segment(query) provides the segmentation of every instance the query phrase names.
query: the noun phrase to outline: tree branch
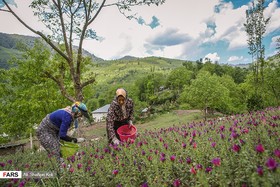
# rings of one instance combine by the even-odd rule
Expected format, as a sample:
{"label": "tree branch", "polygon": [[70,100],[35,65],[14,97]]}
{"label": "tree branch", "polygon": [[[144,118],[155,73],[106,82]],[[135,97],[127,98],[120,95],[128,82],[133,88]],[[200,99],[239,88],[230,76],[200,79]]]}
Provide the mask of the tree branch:
{"label": "tree branch", "polygon": [[89,21],[87,25],[87,26],[91,24],[96,18],[100,12],[102,8],[103,8],[106,1],[107,0],[103,0],[102,4],[101,5],[96,13],[92,19],[90,20]]}
{"label": "tree branch", "polygon": [[9,10],[8,10],[0,9],[0,11],[7,12],[11,13],[10,12]]}
{"label": "tree branch", "polygon": [[38,35],[43,39],[58,53],[68,62],[69,60],[68,56],[66,55],[56,46],[55,45],[49,38],[39,31],[37,31],[32,28],[28,25],[20,18],[17,15],[10,7],[6,2],[7,1],[3,0],[4,4],[6,5],[9,10],[10,11],[6,11],[12,13],[19,22],[21,23],[28,29],[34,33]]}
{"label": "tree branch", "polygon": [[83,88],[90,84],[95,82],[95,76],[94,78],[90,78],[90,79],[81,84],[81,88]]}
{"label": "tree branch", "polygon": [[53,2],[56,6],[58,10],[59,14],[60,21],[62,30],[63,37],[66,51],[68,55],[68,61],[69,59],[68,63],[70,63],[71,62],[73,57],[72,58],[72,54],[69,49],[69,46],[66,33],[65,25],[63,17],[62,9],[60,0],[56,1],[58,2],[56,4],[55,0],[52,0]]}
{"label": "tree branch", "polygon": [[62,95],[68,99],[69,101],[74,102],[75,102],[75,100],[72,96],[68,94],[62,81],[59,79],[55,77],[50,73],[46,71],[43,73],[47,76],[45,77],[52,79],[58,86],[60,90]]}

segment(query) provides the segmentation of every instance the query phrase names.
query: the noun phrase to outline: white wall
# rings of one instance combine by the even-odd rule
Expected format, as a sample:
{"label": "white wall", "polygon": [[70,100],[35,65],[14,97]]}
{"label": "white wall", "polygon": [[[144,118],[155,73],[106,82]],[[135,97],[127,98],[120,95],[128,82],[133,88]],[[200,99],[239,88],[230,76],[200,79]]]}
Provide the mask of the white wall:
{"label": "white wall", "polygon": [[93,114],[92,115],[92,116],[94,120],[94,122],[99,122],[107,120],[106,119],[107,113],[95,113]]}

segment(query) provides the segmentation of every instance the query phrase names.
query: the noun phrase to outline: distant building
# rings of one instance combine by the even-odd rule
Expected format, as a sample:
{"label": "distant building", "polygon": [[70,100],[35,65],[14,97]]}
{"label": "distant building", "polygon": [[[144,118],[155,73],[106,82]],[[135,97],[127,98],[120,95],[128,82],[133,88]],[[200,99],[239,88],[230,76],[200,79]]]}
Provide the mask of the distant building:
{"label": "distant building", "polygon": [[92,113],[92,116],[94,120],[94,122],[100,122],[105,121],[105,120],[107,116],[108,110],[110,106],[110,104],[108,104],[104,106],[100,108],[99,108],[96,110],[90,113]]}
{"label": "distant building", "polygon": [[141,112],[141,113],[140,117],[143,118],[148,117],[150,113],[150,107],[146,107],[148,108],[144,108]]}

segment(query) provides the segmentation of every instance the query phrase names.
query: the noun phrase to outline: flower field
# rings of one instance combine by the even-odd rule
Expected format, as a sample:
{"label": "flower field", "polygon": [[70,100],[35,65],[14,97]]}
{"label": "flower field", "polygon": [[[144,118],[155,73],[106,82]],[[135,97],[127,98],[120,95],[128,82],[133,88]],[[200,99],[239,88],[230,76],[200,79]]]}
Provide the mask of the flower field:
{"label": "flower field", "polygon": [[194,122],[157,130],[139,132],[137,138],[134,142],[124,143],[118,146],[109,145],[105,142],[94,142],[80,148],[77,154],[67,158],[62,166],[56,167],[53,157],[44,153],[28,153],[2,157],[0,161],[0,170],[13,171],[17,170],[24,171],[57,171],[57,178],[44,178],[0,179],[0,186],[80,186],[135,187],[191,186],[280,186],[280,107],[277,108],[269,108],[259,111],[200,122]]}

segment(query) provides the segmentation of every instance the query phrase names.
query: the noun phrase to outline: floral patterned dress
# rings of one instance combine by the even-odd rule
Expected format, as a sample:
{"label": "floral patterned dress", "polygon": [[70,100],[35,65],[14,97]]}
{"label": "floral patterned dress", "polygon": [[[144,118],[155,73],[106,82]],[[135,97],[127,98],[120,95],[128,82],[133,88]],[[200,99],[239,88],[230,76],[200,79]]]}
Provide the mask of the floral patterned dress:
{"label": "floral patterned dress", "polygon": [[127,98],[126,101],[125,106],[125,110],[124,112],[122,108],[118,103],[116,98],[115,98],[110,105],[107,116],[106,120],[106,124],[107,136],[110,144],[110,141],[111,143],[113,139],[116,138],[120,139],[117,133],[117,129],[121,126],[127,124],[128,124],[129,120],[133,120],[135,118],[133,117],[134,111],[134,104],[132,100],[133,99]]}

